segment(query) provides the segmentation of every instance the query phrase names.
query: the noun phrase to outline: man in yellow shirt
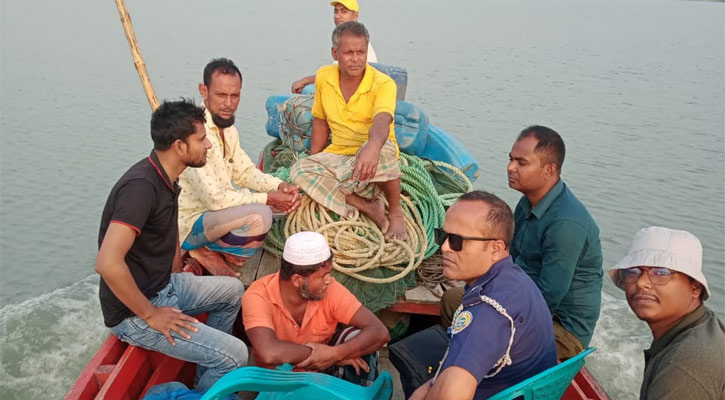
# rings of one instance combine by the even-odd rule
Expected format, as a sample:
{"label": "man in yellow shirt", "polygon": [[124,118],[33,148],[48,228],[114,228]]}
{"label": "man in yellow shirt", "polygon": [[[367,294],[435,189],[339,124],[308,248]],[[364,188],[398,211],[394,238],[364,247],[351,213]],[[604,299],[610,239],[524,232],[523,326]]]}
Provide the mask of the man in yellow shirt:
{"label": "man in yellow shirt", "polygon": [[[369,36],[366,28],[360,23],[352,21],[339,25],[332,33],[332,56],[339,64],[322,67],[317,71],[315,82],[316,89],[312,111],[313,123],[310,144],[310,157],[298,161],[289,172],[292,180],[314,200],[337,214],[347,217],[358,210],[375,222],[388,239],[392,238],[404,240],[407,236],[400,199],[400,179],[401,175],[398,159],[399,152],[394,133],[394,116],[397,87],[392,79],[368,65],[366,61]],[[389,203],[389,212],[386,216],[384,203],[380,197],[381,190]],[[331,144],[326,146],[331,133]]]}
{"label": "man in yellow shirt", "polygon": [[242,74],[231,60],[220,58],[211,61],[204,69],[203,82],[199,84],[199,91],[204,100],[206,120],[204,127],[211,145],[205,165],[185,170],[179,177],[179,183],[182,189],[179,199],[179,226],[181,247],[214,275],[238,275],[228,264],[240,266],[261,247],[272,223],[272,208],[289,213],[300,205],[300,197],[297,188],[257,169],[239,143],[239,135],[234,125],[235,115],[240,99],[242,84]]}

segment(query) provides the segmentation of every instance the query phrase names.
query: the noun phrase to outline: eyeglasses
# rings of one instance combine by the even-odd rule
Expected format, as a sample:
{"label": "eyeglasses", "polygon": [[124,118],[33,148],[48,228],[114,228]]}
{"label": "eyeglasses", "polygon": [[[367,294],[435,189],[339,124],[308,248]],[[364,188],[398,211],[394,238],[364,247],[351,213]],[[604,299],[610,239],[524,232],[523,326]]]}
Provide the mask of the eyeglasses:
{"label": "eyeglasses", "polygon": [[434,228],[435,240],[436,244],[442,246],[448,239],[450,250],[457,251],[462,251],[463,241],[465,240],[488,241],[494,241],[499,239],[493,238],[471,237],[466,237],[455,234],[449,233],[440,228]]}
{"label": "eyeglasses", "polygon": [[[652,267],[647,270],[647,274],[651,283],[655,285],[666,285],[672,278],[675,272],[663,267]],[[644,271],[639,267],[632,267],[634,268],[622,269],[619,270],[619,274],[622,280],[626,283],[637,283]]]}

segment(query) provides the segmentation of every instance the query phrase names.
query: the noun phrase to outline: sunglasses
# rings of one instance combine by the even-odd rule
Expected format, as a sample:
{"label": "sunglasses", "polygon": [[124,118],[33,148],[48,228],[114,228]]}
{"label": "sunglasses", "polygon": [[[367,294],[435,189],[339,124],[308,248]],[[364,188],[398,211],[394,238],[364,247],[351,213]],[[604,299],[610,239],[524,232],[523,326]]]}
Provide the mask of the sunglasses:
{"label": "sunglasses", "polygon": [[499,240],[496,238],[468,237],[465,237],[460,235],[449,233],[440,228],[434,228],[435,239],[436,245],[442,246],[447,239],[451,250],[456,251],[462,251],[463,241],[465,240],[488,241],[492,241]]}
{"label": "sunglasses", "polygon": [[[663,267],[652,267],[647,270],[647,274],[651,283],[655,285],[666,285],[672,278],[675,272]],[[639,267],[632,267],[634,268],[622,269],[619,270],[619,274],[622,280],[626,283],[637,283],[644,271]]]}

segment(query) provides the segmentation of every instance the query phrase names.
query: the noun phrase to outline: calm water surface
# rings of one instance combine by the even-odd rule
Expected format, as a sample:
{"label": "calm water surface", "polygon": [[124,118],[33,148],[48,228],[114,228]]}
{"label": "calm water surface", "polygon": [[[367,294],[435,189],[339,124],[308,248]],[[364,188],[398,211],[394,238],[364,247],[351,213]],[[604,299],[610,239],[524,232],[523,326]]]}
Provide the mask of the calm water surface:
{"label": "calm water surface", "polygon": [[[520,195],[506,187],[507,154],[518,131],[530,124],[547,124],[562,133],[568,148],[563,177],[600,224],[606,268],[614,264],[625,252],[634,233],[644,226],[661,225],[693,231],[703,242],[706,274],[713,294],[707,305],[725,317],[725,190],[724,3],[657,1],[462,1],[363,0],[361,19],[368,26],[379,61],[409,69],[408,100],[424,108],[432,122],[466,143],[480,161],[482,171],[476,187],[496,192],[513,206]],[[35,0],[5,0],[2,4],[0,215],[0,396],[4,399],[61,398],[106,335],[97,299],[97,276],[93,274],[99,218],[107,194],[117,177],[152,148],[148,132],[149,111],[112,1],[51,2]],[[287,93],[292,81],[328,62],[332,12],[326,1],[127,1],[152,81],[160,98],[199,97],[196,90],[204,64],[213,57],[224,56],[234,59],[244,73],[243,99],[236,118],[244,148],[255,158],[266,143],[264,101],[268,95]],[[602,314],[592,345],[599,348],[587,365],[614,399],[636,398],[644,364],[641,352],[650,342],[649,330],[628,310],[621,291],[605,281]]]}

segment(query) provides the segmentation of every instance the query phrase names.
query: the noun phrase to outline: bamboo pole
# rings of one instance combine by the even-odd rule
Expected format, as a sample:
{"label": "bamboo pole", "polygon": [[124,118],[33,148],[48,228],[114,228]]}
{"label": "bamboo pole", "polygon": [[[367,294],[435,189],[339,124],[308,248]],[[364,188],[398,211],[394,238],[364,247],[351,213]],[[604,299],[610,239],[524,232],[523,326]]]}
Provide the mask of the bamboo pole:
{"label": "bamboo pole", "polygon": [[153,112],[159,107],[159,103],[146,70],[146,66],[140,51],[131,22],[130,16],[125,5],[124,0],[115,0],[120,16],[120,17],[131,52],[134,60],[134,64],[137,71],[147,98],[152,109]]}

